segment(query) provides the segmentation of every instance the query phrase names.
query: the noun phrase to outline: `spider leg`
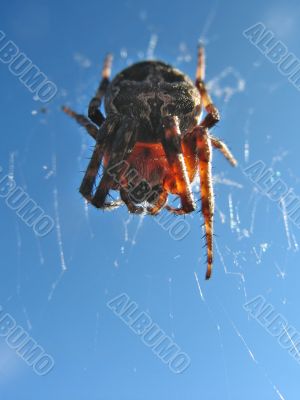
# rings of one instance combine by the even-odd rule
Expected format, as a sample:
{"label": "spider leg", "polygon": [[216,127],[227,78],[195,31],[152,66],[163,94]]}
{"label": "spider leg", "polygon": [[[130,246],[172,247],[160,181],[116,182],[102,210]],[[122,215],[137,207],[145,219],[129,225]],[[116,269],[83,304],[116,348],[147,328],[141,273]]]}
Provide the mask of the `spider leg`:
{"label": "spider leg", "polygon": [[[115,127],[115,123],[111,122],[110,130],[104,125],[100,128],[97,138],[97,142],[94,149],[92,156],[83,179],[79,190],[81,194],[85,197],[88,202],[93,202],[93,194],[92,194],[98,171],[100,167],[104,152],[106,144],[106,140],[108,136],[111,131]],[[117,208],[123,204],[123,200],[117,200],[110,202],[105,202],[101,208],[108,210],[112,210]]]}
{"label": "spider leg", "polygon": [[105,200],[110,190],[116,183],[120,184],[120,177],[116,177],[112,172],[121,161],[125,161],[132,150],[134,146],[135,142],[135,127],[130,121],[126,121],[121,122],[120,126],[116,132],[115,137],[110,150],[110,157],[107,165],[105,169],[99,185],[91,201],[94,206],[98,208],[102,208],[105,203]]}
{"label": "spider leg", "polygon": [[211,98],[208,92],[204,81],[205,77],[205,56],[204,49],[201,45],[198,49],[198,60],[195,85],[197,87],[207,114],[199,126],[195,127],[192,134],[196,136],[196,150],[199,163],[200,186],[202,207],[202,212],[204,220],[207,254],[207,266],[206,279],[210,278],[212,270],[213,256],[213,227],[214,205],[214,199],[212,181],[211,161],[212,159],[212,146],[221,151],[224,156],[233,166],[238,164],[226,145],[217,138],[209,135],[208,130],[214,126],[220,119],[219,111],[213,103]]}
{"label": "spider leg", "polygon": [[201,127],[196,127],[193,132],[196,136],[197,152],[199,163],[200,187],[202,208],[202,212],[204,220],[207,254],[207,266],[206,279],[209,279],[211,275],[213,259],[213,227],[214,205],[214,198],[212,180],[212,172],[211,168],[212,154],[212,149],[210,136],[208,134],[208,130]]}
{"label": "spider leg", "polygon": [[139,206],[136,206],[131,200],[129,192],[123,186],[120,190],[120,194],[121,198],[126,205],[130,213],[141,214],[144,212],[144,208]]}
{"label": "spider leg", "polygon": [[229,149],[226,144],[219,139],[215,137],[210,135],[210,139],[212,144],[214,148],[218,149],[230,163],[232,166],[236,166],[237,164],[237,162],[233,155]]}
{"label": "spider leg", "polygon": [[98,128],[93,124],[89,121],[90,120],[83,115],[79,114],[76,113],[76,112],[69,108],[65,106],[62,106],[62,110],[68,115],[76,120],[79,124],[85,128],[92,138],[96,139],[98,132]]}
{"label": "spider leg", "polygon": [[97,128],[97,139],[92,156],[89,163],[87,168],[79,190],[82,195],[90,202],[92,201],[92,194],[98,171],[100,167],[104,152],[107,140],[106,140],[109,135],[111,131],[115,126],[115,124],[111,122],[111,126],[106,126],[109,124],[103,124],[99,131]]}
{"label": "spider leg", "polygon": [[155,201],[153,205],[153,207],[148,207],[147,209],[147,213],[154,216],[158,214],[165,205],[168,197],[168,194],[166,190],[163,190],[158,196]]}
{"label": "spider leg", "polygon": [[104,202],[104,206],[102,208],[106,210],[111,211],[121,206],[122,204],[123,206],[123,201],[121,200],[116,200],[111,202],[105,203]]}
{"label": "spider leg", "polygon": [[162,139],[162,143],[172,174],[175,179],[176,189],[177,193],[180,197],[182,207],[177,209],[166,205],[166,207],[169,211],[178,214],[185,214],[195,210],[195,204],[189,179],[182,151],[181,135],[178,123],[178,117],[164,117],[163,125],[164,127],[164,134]]}
{"label": "spider leg", "polygon": [[94,150],[82,182],[79,190],[83,197],[90,202],[92,201],[92,193],[94,185],[96,180],[97,174],[101,164],[101,162],[103,155],[103,150],[101,144],[97,143],[96,144]]}
{"label": "spider leg", "polygon": [[88,113],[89,118],[97,125],[100,127],[105,120],[105,118],[99,109],[102,99],[104,96],[108,86],[110,82],[109,79],[111,72],[112,59],[112,55],[108,54],[104,61],[102,72],[102,79],[99,85],[95,95],[92,99],[89,104]]}
{"label": "spider leg", "polygon": [[191,133],[187,133],[183,138],[182,145],[185,162],[188,171],[188,175],[191,183],[194,179],[197,172],[198,164],[198,162],[196,152],[196,136]]}
{"label": "spider leg", "polygon": [[208,92],[204,81],[205,75],[205,57],[204,48],[201,46],[199,46],[198,51],[198,60],[196,74],[196,79],[195,84],[199,92],[204,106],[206,110],[207,114],[201,124],[205,128],[212,128],[220,120],[220,116],[219,112],[217,108],[213,103],[211,98]]}

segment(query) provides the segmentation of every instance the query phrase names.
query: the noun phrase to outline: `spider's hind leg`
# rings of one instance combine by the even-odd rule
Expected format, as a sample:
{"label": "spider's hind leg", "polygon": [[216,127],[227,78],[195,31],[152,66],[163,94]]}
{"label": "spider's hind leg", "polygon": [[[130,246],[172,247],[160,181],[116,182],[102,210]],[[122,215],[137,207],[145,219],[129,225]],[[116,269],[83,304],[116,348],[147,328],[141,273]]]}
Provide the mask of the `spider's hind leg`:
{"label": "spider's hind leg", "polygon": [[107,149],[108,139],[115,127],[115,122],[110,122],[110,125],[107,121],[99,130],[97,128],[97,133],[96,142],[93,153],[87,168],[79,190],[83,196],[88,202],[92,202],[93,195],[93,191],[99,169],[100,169],[101,164],[105,150]]}

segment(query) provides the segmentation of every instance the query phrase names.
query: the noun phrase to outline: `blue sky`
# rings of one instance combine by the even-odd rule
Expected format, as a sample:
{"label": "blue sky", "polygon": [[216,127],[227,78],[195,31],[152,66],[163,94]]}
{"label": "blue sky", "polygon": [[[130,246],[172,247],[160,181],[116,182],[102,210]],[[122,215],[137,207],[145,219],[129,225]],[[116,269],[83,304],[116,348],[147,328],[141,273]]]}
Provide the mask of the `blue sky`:
{"label": "blue sky", "polygon": [[[0,303],[6,313],[54,359],[54,367],[46,376],[39,376],[7,343],[4,331],[0,329],[0,397],[7,400],[64,399],[82,400],[215,399],[299,399],[300,365],[257,318],[253,318],[243,305],[257,297],[270,306],[274,317],[281,315],[289,326],[300,332],[299,299],[299,228],[282,211],[243,171],[259,161],[296,194],[300,194],[299,165],[299,105],[300,93],[267,57],[243,35],[243,31],[260,22],[296,56],[300,57],[299,32],[300,4],[292,1],[248,2],[221,1],[210,4],[194,0],[166,2],[154,1],[99,2],[94,0],[66,2],[68,1],[11,1],[1,6],[0,29],[58,88],[58,94],[47,104],[34,100],[33,95],[10,71],[7,64],[1,63],[1,116],[0,181],[6,174],[54,221],[55,227],[45,237],[38,237],[5,202],[5,196],[0,197],[1,235]],[[125,208],[105,213],[85,206],[78,189],[93,146],[92,138],[59,110],[64,103],[84,114],[97,86],[103,57],[109,51],[114,54],[113,75],[131,63],[150,56],[172,63],[193,78],[196,65],[196,47],[199,39],[205,39],[207,55],[207,81],[223,118],[213,132],[227,142],[240,165],[234,170],[218,153],[214,153],[213,171],[215,178],[216,209],[215,226],[215,259],[212,279],[206,283],[201,213],[185,218],[191,230],[183,240],[176,240],[155,219],[129,216]],[[145,313],[191,358],[190,366],[180,374],[174,374],[107,305],[109,301],[124,292],[140,311]]]}

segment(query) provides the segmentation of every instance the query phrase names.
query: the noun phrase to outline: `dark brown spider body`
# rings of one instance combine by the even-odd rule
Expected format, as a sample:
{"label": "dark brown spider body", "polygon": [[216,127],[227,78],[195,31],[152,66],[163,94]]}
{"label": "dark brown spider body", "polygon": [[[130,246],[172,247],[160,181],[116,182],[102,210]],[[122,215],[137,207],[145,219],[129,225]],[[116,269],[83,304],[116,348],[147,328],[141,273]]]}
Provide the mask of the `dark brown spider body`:
{"label": "dark brown spider body", "polygon": [[[185,214],[194,211],[196,207],[191,185],[198,171],[200,179],[200,190],[201,204],[207,248],[207,269],[206,278],[210,278],[213,259],[213,225],[214,203],[211,168],[212,154],[212,146],[220,150],[232,165],[236,165],[236,161],[224,143],[210,135],[208,130],[219,121],[219,114],[208,93],[204,81],[205,64],[203,48],[199,48],[195,85],[186,75],[169,65],[158,61],[148,61],[137,63],[122,71],[110,82],[111,56],[106,57],[102,73],[102,79],[95,96],[89,104],[89,119],[65,107],[64,111],[80,123],[96,141],[95,148],[80,188],[81,195],[97,208],[111,209],[125,203],[130,213],[147,213],[155,216],[163,209],[176,214]],[[167,204],[169,194],[177,195],[181,204],[178,209]],[[120,200],[107,203],[110,190],[117,190],[120,194]],[[202,122],[198,124],[202,106],[208,112]],[[106,118],[101,114],[100,105],[104,98]],[[103,174],[98,185],[96,179],[101,166]]]}
{"label": "dark brown spider body", "polygon": [[173,115],[178,117],[181,132],[192,130],[197,123],[201,109],[201,100],[199,92],[191,80],[180,71],[165,63],[156,61],[147,61],[135,64],[117,74],[107,89],[105,97],[105,108],[107,115],[112,114],[130,118],[138,122],[137,131],[137,141],[155,143],[160,141],[160,136],[164,117]]}

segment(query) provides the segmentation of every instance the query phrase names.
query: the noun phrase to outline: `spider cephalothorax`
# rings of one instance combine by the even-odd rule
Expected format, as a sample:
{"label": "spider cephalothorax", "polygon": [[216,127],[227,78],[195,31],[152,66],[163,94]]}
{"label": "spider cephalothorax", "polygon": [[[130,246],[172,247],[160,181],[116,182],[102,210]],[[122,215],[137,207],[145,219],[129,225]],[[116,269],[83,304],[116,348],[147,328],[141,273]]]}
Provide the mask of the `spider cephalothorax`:
{"label": "spider cephalothorax", "polygon": [[[183,73],[169,65],[158,61],[146,61],[135,64],[119,73],[111,82],[109,81],[112,57],[107,55],[104,64],[101,82],[95,96],[89,104],[88,118],[78,114],[64,106],[63,110],[78,121],[96,141],[95,148],[80,188],[81,194],[97,208],[111,209],[125,203],[130,213],[145,213],[156,215],[163,209],[176,214],[185,214],[196,210],[191,184],[199,171],[201,201],[207,247],[207,269],[206,278],[210,278],[213,258],[213,224],[214,204],[211,167],[212,146],[220,150],[232,165],[236,165],[236,161],[224,143],[209,134],[208,130],[219,121],[219,114],[208,93],[204,81],[205,64],[204,51],[200,46],[198,53],[198,63],[195,84]],[[179,208],[174,208],[167,204],[168,194],[178,195],[182,204]],[[119,190],[120,200],[108,203],[107,198],[110,190]],[[202,107],[206,109],[207,115],[199,125],[198,123]],[[103,166],[103,174],[98,185],[94,191],[98,172]],[[106,119],[99,109],[103,98],[106,114]]]}

